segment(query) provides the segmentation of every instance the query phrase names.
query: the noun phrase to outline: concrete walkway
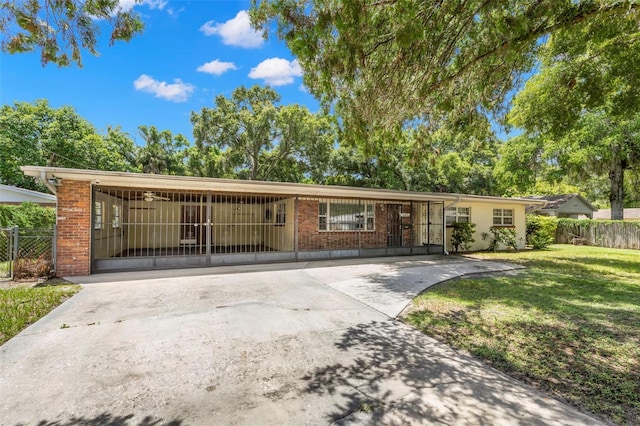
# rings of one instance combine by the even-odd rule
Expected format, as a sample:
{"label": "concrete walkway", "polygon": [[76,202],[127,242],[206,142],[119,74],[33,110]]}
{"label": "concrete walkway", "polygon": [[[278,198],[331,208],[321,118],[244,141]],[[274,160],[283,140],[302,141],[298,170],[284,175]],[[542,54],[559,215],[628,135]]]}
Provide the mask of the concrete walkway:
{"label": "concrete walkway", "polygon": [[101,275],[85,278],[83,291],[0,348],[0,424],[110,425],[167,424],[175,425],[388,424],[472,424],[581,425],[599,422],[431,339],[393,319],[416,293],[439,280],[468,273],[510,269],[509,265],[458,258],[414,257],[245,267]]}

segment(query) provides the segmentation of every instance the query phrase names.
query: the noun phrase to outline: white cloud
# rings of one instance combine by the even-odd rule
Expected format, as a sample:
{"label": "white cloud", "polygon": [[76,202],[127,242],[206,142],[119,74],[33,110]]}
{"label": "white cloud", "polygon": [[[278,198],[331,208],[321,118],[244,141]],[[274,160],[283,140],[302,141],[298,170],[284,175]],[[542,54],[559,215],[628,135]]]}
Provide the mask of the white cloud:
{"label": "white cloud", "polygon": [[232,70],[236,70],[238,69],[233,62],[223,62],[217,59],[206,63],[198,67],[197,71],[215,75],[219,76],[227,71]]}
{"label": "white cloud", "polygon": [[223,23],[215,23],[215,21],[209,21],[202,25],[200,29],[206,36],[215,35],[221,36],[224,44],[229,45],[247,48],[256,48],[261,46],[264,41],[261,32],[255,30],[251,27],[250,18],[247,12],[242,10],[233,18]]}
{"label": "white cloud", "polygon": [[174,83],[161,82],[146,74],[143,74],[133,82],[135,90],[154,94],[156,97],[176,102],[185,102],[191,93],[195,90],[195,86],[187,83],[183,83],[180,79],[174,79]]}
{"label": "white cloud", "polygon": [[[151,9],[156,9],[161,10],[165,7],[169,0],[143,0],[140,4],[147,5]],[[136,4],[136,0],[119,0],[119,4],[123,11],[127,11],[133,8]]]}
{"label": "white cloud", "polygon": [[263,61],[250,71],[249,77],[253,79],[261,79],[266,83],[274,86],[278,86],[290,84],[294,81],[294,77],[301,76],[302,72],[301,68],[297,60],[290,61],[280,58],[270,58]]}

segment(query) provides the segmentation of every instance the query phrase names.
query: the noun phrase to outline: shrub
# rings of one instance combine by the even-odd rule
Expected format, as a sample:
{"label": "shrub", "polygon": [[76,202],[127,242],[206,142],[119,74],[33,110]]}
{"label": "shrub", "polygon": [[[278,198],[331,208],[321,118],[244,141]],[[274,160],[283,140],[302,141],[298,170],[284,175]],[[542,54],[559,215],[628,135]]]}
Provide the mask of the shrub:
{"label": "shrub", "polygon": [[473,239],[473,235],[475,231],[475,224],[472,223],[456,222],[453,224],[452,241],[452,246],[455,253],[462,251],[466,251],[475,240]]}
{"label": "shrub", "polygon": [[5,227],[10,227],[17,226],[21,228],[50,228],[54,226],[56,219],[56,212],[54,208],[48,207],[43,207],[35,203],[29,202],[25,202],[18,206],[10,205],[0,205],[0,226]]}
{"label": "shrub", "polygon": [[491,227],[489,233],[483,233],[482,236],[483,240],[490,239],[488,250],[492,251],[496,251],[500,248],[501,244],[507,248],[512,248],[517,251],[518,247],[515,229],[511,228],[497,227]]}
{"label": "shrub", "polygon": [[555,238],[544,233],[535,233],[530,236],[528,242],[532,247],[533,249],[540,250],[548,248],[548,247],[555,242]]}
{"label": "shrub", "polygon": [[555,217],[536,215],[526,215],[526,242],[535,249],[544,249],[555,242],[559,220]]}

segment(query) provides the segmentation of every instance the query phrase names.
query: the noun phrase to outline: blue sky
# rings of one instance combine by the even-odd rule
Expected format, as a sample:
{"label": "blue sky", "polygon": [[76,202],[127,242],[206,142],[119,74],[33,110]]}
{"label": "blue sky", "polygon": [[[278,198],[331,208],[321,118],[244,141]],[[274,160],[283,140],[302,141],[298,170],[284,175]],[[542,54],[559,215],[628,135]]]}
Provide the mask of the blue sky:
{"label": "blue sky", "polygon": [[[139,125],[153,126],[183,134],[192,141],[190,113],[205,107],[213,107],[215,95],[229,96],[238,86],[270,85],[282,96],[281,104],[299,103],[316,112],[319,104],[304,90],[299,66],[285,44],[274,38],[265,40],[249,27],[247,12],[249,1],[229,1],[207,0],[194,1],[144,0],[143,4],[134,6],[145,22],[145,32],[128,43],[120,42],[108,47],[108,31],[103,31],[98,48],[99,57],[83,52],[83,69],[76,66],[61,68],[54,64],[41,67],[39,52],[13,55],[2,54],[0,61],[0,104],[11,104],[15,101],[33,101],[46,98],[54,108],[69,104],[102,133],[109,126],[120,126],[138,142],[142,142],[136,131]],[[131,7],[133,0],[120,0],[123,7]]]}

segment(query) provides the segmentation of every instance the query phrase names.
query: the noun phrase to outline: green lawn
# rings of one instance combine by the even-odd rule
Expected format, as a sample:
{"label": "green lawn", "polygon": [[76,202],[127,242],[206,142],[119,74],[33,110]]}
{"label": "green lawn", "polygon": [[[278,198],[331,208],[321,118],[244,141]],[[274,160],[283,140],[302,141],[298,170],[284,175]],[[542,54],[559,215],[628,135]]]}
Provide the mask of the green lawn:
{"label": "green lawn", "polygon": [[445,283],[426,292],[414,300],[411,312],[405,317],[405,321],[430,335],[455,347],[463,349],[484,360],[490,365],[599,417],[618,424],[640,425],[640,251],[564,245],[554,245],[549,250],[500,253],[483,253],[473,256],[494,260],[510,261],[528,267],[517,275],[461,279]]}
{"label": "green lawn", "polygon": [[29,325],[35,322],[72,295],[79,291],[80,286],[74,285],[55,285],[57,286],[33,287],[18,287],[7,289],[0,289],[0,345],[3,344]]}

